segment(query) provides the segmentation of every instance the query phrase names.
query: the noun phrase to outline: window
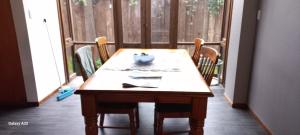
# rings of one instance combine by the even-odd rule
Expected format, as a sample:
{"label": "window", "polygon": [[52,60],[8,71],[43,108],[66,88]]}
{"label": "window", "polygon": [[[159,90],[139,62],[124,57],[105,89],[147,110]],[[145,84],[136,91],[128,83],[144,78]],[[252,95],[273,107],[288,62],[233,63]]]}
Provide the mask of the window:
{"label": "window", "polygon": [[112,0],[72,0],[71,5],[71,18],[73,27],[74,41],[95,41],[95,38],[101,36],[106,36],[109,42],[113,42],[115,41],[114,36],[114,28],[113,11]]}
{"label": "window", "polygon": [[151,42],[156,43],[168,43],[169,41],[169,36],[170,18],[170,0],[152,0],[151,3]]}
{"label": "window", "polygon": [[[66,47],[66,52],[70,75],[74,70],[74,63],[72,66],[71,61],[73,61],[73,51],[81,45],[94,44],[95,37],[106,36],[110,45],[113,45],[108,47],[109,53],[112,54],[115,50],[115,48],[122,47],[160,48],[182,48],[187,50],[191,55],[194,50],[193,46],[194,38],[201,38],[208,42],[212,42],[213,47],[223,52],[219,42],[221,41],[224,6],[224,0],[61,0],[63,24],[67,27],[63,29],[65,37],[69,37],[77,47]],[[65,23],[68,19],[71,24],[67,26]],[[70,29],[70,31],[66,31],[65,29]],[[67,5],[63,3],[68,3]],[[67,12],[70,14],[65,14]]]}
{"label": "window", "polygon": [[141,43],[141,1],[139,0],[121,0],[122,4],[122,18],[123,26],[122,24],[123,30],[123,41],[126,43]]}
{"label": "window", "polygon": [[[177,0],[99,0],[72,0],[71,5],[71,10],[74,39],[76,41],[93,41],[98,36],[102,35],[107,36],[109,42],[115,42],[114,30],[123,34],[118,41],[124,43],[133,43],[146,44],[142,42],[151,42],[148,44],[165,43],[170,43],[170,28],[173,25],[177,25],[177,39],[175,39],[177,43],[188,42],[192,43],[194,38],[199,37],[209,42],[220,41],[221,37],[221,33],[223,16],[224,0],[178,0],[176,5],[171,3]],[[171,19],[171,9],[179,10],[177,14],[178,18],[177,20]],[[114,9],[114,6],[119,4],[121,9]],[[114,13],[119,10],[121,10],[120,14]],[[119,24],[122,28],[116,28]],[[118,23],[118,25],[114,25],[114,23]],[[150,33],[149,37],[146,33]]]}
{"label": "window", "polygon": [[178,42],[193,42],[194,38],[198,37],[202,38],[206,41],[211,42],[216,41],[220,41],[221,37],[222,22],[223,16],[223,10],[224,0],[179,0],[179,8],[178,17],[179,15],[178,24]]}

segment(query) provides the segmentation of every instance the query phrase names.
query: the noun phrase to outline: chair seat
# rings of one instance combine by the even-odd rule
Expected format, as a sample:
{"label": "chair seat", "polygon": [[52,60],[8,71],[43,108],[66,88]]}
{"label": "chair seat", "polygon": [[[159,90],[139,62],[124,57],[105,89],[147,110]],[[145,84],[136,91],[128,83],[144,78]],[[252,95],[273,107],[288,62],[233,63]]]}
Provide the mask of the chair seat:
{"label": "chair seat", "polygon": [[189,112],[193,109],[192,108],[191,104],[179,104],[163,103],[156,103],[155,106],[155,111],[160,112]]}
{"label": "chair seat", "polygon": [[113,108],[120,109],[132,109],[138,107],[138,103],[114,103],[104,102],[100,102],[99,104],[98,102],[98,107],[103,108],[108,108],[115,109]]}
{"label": "chair seat", "polygon": [[99,127],[102,128],[124,128],[124,127],[106,126],[104,126],[104,122],[105,114],[128,114],[129,116],[130,125],[131,135],[135,135],[136,129],[137,128],[139,128],[139,118],[138,103],[120,103],[102,102],[98,102],[97,105],[97,111],[100,115]]}

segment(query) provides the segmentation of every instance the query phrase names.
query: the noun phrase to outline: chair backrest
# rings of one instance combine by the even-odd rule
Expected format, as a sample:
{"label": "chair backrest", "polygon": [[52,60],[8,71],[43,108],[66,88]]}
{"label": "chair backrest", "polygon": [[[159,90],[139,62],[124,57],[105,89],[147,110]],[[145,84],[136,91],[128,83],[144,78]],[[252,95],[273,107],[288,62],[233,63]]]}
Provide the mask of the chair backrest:
{"label": "chair backrest", "polygon": [[92,47],[90,46],[85,46],[83,47],[82,47],[76,50],[75,55],[78,62],[80,66],[80,70],[84,81],[86,81],[95,71],[95,64],[93,60],[93,58]]}
{"label": "chair backrest", "polygon": [[201,74],[205,80],[208,86],[209,84],[210,86],[214,73],[215,67],[217,63],[219,55],[218,51],[213,48],[209,47],[202,46],[200,52],[199,66],[198,69]]}
{"label": "chair backrest", "polygon": [[194,52],[192,56],[192,59],[195,65],[198,66],[200,55],[200,51],[201,47],[204,43],[204,40],[199,38],[195,38],[194,43],[195,47]]}
{"label": "chair backrest", "polygon": [[97,48],[98,48],[99,54],[102,64],[104,64],[109,58],[108,52],[106,47],[107,41],[106,37],[102,36],[104,37],[100,37],[96,38]]}

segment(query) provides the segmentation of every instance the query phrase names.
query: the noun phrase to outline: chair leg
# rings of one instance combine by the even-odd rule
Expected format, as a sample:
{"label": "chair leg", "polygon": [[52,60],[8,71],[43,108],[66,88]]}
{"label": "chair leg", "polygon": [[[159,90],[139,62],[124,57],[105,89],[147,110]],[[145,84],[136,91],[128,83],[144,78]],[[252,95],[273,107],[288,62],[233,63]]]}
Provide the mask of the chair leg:
{"label": "chair leg", "polygon": [[105,115],[106,114],[102,113],[100,115],[100,124],[99,124],[102,129],[104,123]]}
{"label": "chair leg", "polygon": [[158,130],[157,132],[157,121],[158,123],[157,113],[158,112],[154,111],[154,134],[157,134]]}
{"label": "chair leg", "polygon": [[158,121],[157,125],[158,135],[163,135],[163,125],[164,117],[158,114],[157,118],[158,116]]}
{"label": "chair leg", "polygon": [[136,128],[139,128],[139,123],[140,125],[139,120],[139,110],[137,106],[136,111],[135,117],[136,119]]}
{"label": "chair leg", "polygon": [[192,135],[191,131],[192,123],[191,118],[189,118],[189,124],[190,128],[189,135]]}
{"label": "chair leg", "polygon": [[129,114],[130,125],[131,135],[135,135],[136,133],[136,129],[135,122],[134,121],[135,119],[134,115],[135,117],[135,112],[133,111],[132,110]]}

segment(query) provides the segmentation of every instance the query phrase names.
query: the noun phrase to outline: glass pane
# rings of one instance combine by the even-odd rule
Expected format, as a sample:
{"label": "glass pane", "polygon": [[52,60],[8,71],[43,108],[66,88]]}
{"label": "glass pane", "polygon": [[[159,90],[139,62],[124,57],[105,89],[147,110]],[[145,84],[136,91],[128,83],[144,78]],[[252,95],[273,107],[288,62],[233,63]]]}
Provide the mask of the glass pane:
{"label": "glass pane", "polygon": [[77,41],[90,41],[94,42],[96,37],[102,36],[106,36],[109,42],[114,42],[114,32],[113,11],[112,0],[72,0],[71,3],[72,22],[73,24],[74,40]]}
{"label": "glass pane", "polygon": [[169,42],[169,36],[170,18],[170,0],[152,0],[151,3],[151,41],[154,42]]}
{"label": "glass pane", "polygon": [[206,41],[210,42],[215,41],[220,41],[221,37],[222,20],[223,16],[224,0],[179,0],[178,25],[178,42],[193,42],[194,38],[198,37],[202,38]]}
{"label": "glass pane", "polygon": [[66,49],[66,54],[67,58],[66,56],[67,60],[67,66],[69,75],[72,75],[74,72],[74,64],[73,59],[74,61],[71,47],[67,48]]}
{"label": "glass pane", "polygon": [[106,36],[108,41],[109,42],[113,42],[115,41],[114,36],[114,28],[113,11],[112,0],[94,0],[92,1],[97,1],[93,6],[95,21],[96,35],[97,37],[102,36]]}
{"label": "glass pane", "polygon": [[122,14],[123,32],[123,39],[124,43],[140,43],[141,41],[141,19],[140,2],[141,4],[140,0],[122,0]]}

